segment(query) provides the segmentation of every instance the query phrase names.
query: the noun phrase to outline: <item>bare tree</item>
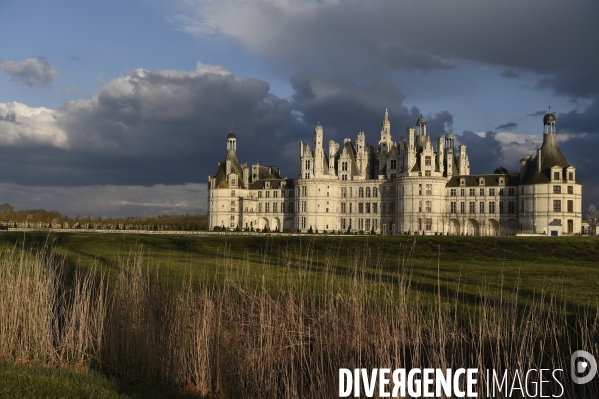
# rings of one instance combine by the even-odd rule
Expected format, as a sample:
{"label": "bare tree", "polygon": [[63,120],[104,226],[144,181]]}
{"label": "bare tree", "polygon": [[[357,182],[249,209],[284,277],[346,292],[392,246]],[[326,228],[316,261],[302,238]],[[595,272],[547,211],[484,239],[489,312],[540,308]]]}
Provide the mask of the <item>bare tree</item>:
{"label": "bare tree", "polygon": [[596,207],[592,204],[591,204],[588,209],[588,213],[586,217],[586,220],[589,226],[589,233],[593,235],[597,234],[596,233],[596,228],[599,221],[599,213]]}

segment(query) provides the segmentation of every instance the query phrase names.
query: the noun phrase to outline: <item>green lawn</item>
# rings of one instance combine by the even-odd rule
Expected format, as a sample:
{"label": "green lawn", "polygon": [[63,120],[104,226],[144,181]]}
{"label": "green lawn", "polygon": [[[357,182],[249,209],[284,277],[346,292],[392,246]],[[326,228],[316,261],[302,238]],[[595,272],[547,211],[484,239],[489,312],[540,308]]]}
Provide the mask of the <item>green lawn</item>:
{"label": "green lawn", "polygon": [[65,256],[70,265],[88,268],[95,264],[98,270],[109,273],[115,269],[118,260],[142,253],[150,269],[155,269],[163,280],[176,283],[192,276],[196,281],[215,282],[225,266],[259,282],[264,274],[268,283],[280,285],[282,280],[290,277],[289,269],[301,269],[306,279],[318,285],[325,270],[339,277],[339,284],[343,284],[353,272],[362,271],[365,281],[393,281],[403,272],[411,272],[412,286],[425,295],[436,292],[439,276],[443,294],[451,298],[457,295],[474,300],[484,291],[519,289],[519,298],[524,300],[540,292],[553,292],[569,305],[596,306],[599,295],[599,239],[590,237],[475,237],[421,236],[333,236],[306,235],[300,237],[284,236],[168,236],[109,234],[84,234],[2,233],[0,237],[0,247],[23,247],[39,247],[45,245],[52,246],[54,254]]}
{"label": "green lawn", "polygon": [[81,398],[110,399],[142,398],[157,399],[161,398],[174,399],[192,398],[192,396],[169,392],[142,385],[131,386],[122,384],[116,379],[107,377],[92,371],[77,371],[71,368],[44,367],[31,365],[23,366],[8,362],[0,362],[0,398],[14,399],[51,398],[77,399]]}

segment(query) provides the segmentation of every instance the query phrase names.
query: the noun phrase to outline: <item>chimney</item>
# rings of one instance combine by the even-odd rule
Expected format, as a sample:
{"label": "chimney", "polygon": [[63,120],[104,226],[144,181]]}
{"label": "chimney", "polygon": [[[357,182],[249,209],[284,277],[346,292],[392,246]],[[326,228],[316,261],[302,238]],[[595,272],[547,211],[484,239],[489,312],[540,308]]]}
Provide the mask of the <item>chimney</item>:
{"label": "chimney", "polygon": [[541,170],[541,164],[542,166],[541,157],[541,150],[539,147],[537,150],[537,171],[540,172]]}

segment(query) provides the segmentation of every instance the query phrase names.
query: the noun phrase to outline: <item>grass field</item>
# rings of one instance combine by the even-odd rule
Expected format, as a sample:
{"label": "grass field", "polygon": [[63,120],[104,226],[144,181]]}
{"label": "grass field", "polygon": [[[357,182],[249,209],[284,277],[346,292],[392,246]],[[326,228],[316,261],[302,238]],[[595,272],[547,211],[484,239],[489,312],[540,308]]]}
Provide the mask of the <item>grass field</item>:
{"label": "grass field", "polygon": [[446,297],[461,296],[475,300],[483,287],[491,294],[494,289],[518,289],[522,301],[541,291],[556,293],[563,302],[573,306],[597,306],[599,299],[599,239],[591,237],[479,237],[391,236],[343,236],[330,237],[307,235],[302,237],[280,236],[163,236],[111,234],[34,234],[2,233],[0,237],[0,247],[22,246],[37,248],[48,244],[55,254],[64,256],[71,267],[89,268],[94,265],[104,272],[116,272],[119,261],[141,251],[162,278],[175,284],[191,277],[204,282],[217,279],[225,256],[230,267],[247,272],[249,279],[255,278],[260,284],[263,273],[268,281],[279,284],[286,267],[303,267],[308,278],[318,285],[325,269],[332,268],[339,277],[348,276],[356,260],[362,257],[364,270],[371,279],[393,280],[401,273],[409,272],[412,280],[412,288],[426,296],[435,292],[440,277],[442,290]]}
{"label": "grass field", "polygon": [[[455,367],[467,365],[483,368],[568,367],[568,356],[575,348],[598,352],[599,239],[586,237],[532,238],[528,237],[302,236],[241,236],[209,237],[89,234],[32,234],[0,233],[0,290],[6,294],[0,297],[0,357],[48,366],[59,371],[55,380],[73,389],[72,377],[60,367],[79,364],[115,377],[125,386],[151,384],[171,389],[229,397],[253,397],[326,398],[336,394],[335,377],[338,367]],[[598,397],[599,385],[587,385],[582,392],[567,384],[566,393],[581,398]],[[89,372],[101,389],[108,389],[115,398],[124,393],[102,377]],[[5,380],[13,382],[14,366],[1,370]],[[65,397],[59,387],[46,397]],[[35,380],[40,369],[32,369]]]}

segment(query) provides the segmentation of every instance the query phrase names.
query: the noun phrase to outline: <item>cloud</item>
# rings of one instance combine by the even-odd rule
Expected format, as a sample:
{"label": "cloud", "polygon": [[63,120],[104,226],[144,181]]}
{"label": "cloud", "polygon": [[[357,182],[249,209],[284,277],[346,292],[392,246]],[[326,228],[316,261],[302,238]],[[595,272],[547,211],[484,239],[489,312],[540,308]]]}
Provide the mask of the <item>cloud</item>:
{"label": "cloud", "polygon": [[24,84],[30,87],[39,88],[47,88],[54,82],[57,72],[47,60],[43,59],[39,60],[34,58],[29,58],[20,62],[16,62],[12,60],[4,61],[0,61],[0,68],[14,80]]}
{"label": "cloud", "polygon": [[171,19],[175,27],[195,35],[230,38],[239,42],[250,52],[281,66],[329,70],[333,68],[344,75],[356,70],[370,74],[386,69],[428,72],[450,68],[465,62],[471,62],[502,67],[504,77],[516,78],[531,71],[538,79],[538,87],[551,89],[557,93],[575,97],[599,94],[599,78],[595,72],[599,67],[599,52],[591,51],[599,31],[595,18],[599,13],[599,3],[589,1],[559,2],[507,0],[503,2],[483,2],[472,0],[456,0],[451,2],[394,0],[350,1],[329,0],[321,1],[223,0],[216,2],[208,0],[198,0],[191,2],[181,1],[185,17]]}
{"label": "cloud", "polygon": [[509,123],[502,124],[496,127],[497,130],[510,130],[515,129],[518,125],[517,123],[511,122],[507,122]]}
{"label": "cloud", "polygon": [[56,114],[53,110],[48,109],[44,107],[30,107],[24,104],[14,102],[9,103],[0,103],[0,146],[9,147],[13,147],[46,146],[64,148],[69,148],[67,133],[60,128]]}
{"label": "cloud", "polygon": [[[269,93],[269,83],[251,78],[238,78],[221,67],[198,63],[195,71],[158,70],[150,71],[139,69],[104,84],[96,95],[89,98],[66,102],[58,110],[36,109],[15,103],[11,104],[16,114],[16,122],[0,121],[0,145],[14,147],[0,158],[0,181],[31,185],[139,185],[205,183],[209,173],[216,173],[217,161],[222,161],[225,155],[226,136],[233,125],[237,132],[240,148],[238,152],[240,159],[287,166],[298,161],[291,161],[279,150],[289,143],[299,141],[299,132],[305,131],[305,127],[292,116],[290,103]],[[0,115],[8,114],[9,110],[0,108]],[[251,143],[259,143],[259,148],[253,148]],[[295,169],[286,169],[295,174]]]}

